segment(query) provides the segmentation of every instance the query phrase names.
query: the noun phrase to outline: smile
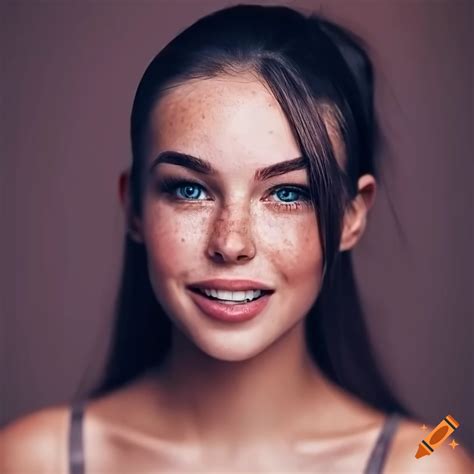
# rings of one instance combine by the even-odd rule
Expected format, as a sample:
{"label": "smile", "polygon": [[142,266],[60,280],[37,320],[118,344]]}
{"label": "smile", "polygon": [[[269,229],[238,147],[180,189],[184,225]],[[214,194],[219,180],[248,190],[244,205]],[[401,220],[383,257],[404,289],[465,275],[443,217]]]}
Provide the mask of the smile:
{"label": "smile", "polygon": [[[263,312],[272,296],[273,292],[269,291],[256,290],[240,291],[235,292],[209,289],[206,293],[206,289],[190,289],[190,295],[192,300],[202,313],[214,319],[227,322],[242,322],[252,319]],[[249,292],[251,299],[246,296]],[[212,295],[213,290],[217,296]],[[209,291],[212,294],[208,295]]]}

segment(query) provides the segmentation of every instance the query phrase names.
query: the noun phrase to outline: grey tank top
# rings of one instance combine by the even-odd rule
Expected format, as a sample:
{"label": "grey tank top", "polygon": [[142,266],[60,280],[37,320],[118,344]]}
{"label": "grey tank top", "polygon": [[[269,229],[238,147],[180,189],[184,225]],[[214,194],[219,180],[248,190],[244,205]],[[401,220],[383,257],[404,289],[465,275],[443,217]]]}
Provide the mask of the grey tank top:
{"label": "grey tank top", "polygon": [[[69,440],[69,474],[85,474],[85,461],[83,439],[83,422],[86,400],[74,402],[71,407],[70,417]],[[387,416],[385,421],[370,455],[367,463],[363,472],[365,474],[382,474],[383,468],[389,448],[401,416],[395,412]]]}

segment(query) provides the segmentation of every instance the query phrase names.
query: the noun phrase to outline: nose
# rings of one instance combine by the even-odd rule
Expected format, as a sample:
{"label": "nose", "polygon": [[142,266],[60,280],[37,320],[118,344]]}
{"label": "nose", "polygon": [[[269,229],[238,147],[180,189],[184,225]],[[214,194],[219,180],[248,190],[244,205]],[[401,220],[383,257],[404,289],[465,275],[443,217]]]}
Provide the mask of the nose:
{"label": "nose", "polygon": [[216,262],[237,263],[242,263],[254,258],[256,250],[251,230],[251,222],[248,211],[238,206],[227,206],[220,214],[214,223],[207,250],[208,256]]}

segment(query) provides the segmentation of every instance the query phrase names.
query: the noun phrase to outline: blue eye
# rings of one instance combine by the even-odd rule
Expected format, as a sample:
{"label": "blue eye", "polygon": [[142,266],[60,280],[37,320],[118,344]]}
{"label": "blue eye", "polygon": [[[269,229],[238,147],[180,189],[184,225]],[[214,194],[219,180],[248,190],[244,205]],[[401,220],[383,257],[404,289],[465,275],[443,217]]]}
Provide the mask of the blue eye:
{"label": "blue eye", "polygon": [[279,198],[283,200],[283,202],[288,202],[287,200],[288,198],[291,202],[291,197],[293,194],[293,199],[296,199],[302,194],[301,191],[295,190],[291,188],[284,187],[280,187],[275,191],[275,194],[279,195]]}
{"label": "blue eye", "polygon": [[[201,188],[199,185],[188,183],[187,184],[179,186],[174,189],[179,190],[183,190],[184,192],[183,194],[185,199],[195,199],[199,196]],[[198,191],[197,193],[195,192]]]}

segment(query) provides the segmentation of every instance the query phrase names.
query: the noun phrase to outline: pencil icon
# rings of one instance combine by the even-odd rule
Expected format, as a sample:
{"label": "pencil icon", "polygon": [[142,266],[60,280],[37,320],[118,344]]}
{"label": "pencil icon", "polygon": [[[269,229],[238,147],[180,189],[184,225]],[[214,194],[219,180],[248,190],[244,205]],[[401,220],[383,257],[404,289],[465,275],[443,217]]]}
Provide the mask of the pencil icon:
{"label": "pencil icon", "polygon": [[429,455],[451,435],[460,425],[451,415],[447,415],[422,441],[419,445],[415,457],[418,459],[426,455]]}

